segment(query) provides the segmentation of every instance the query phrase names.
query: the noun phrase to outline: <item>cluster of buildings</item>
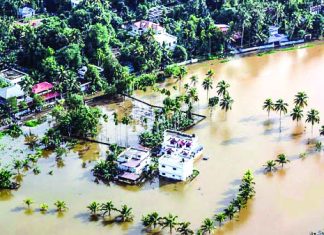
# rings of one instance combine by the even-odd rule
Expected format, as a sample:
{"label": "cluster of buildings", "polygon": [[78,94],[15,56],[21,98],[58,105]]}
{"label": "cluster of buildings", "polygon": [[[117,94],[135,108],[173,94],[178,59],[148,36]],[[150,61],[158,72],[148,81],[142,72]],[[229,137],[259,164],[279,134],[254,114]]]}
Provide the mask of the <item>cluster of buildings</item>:
{"label": "cluster of buildings", "polygon": [[158,24],[150,21],[142,20],[137,22],[136,22],[131,25],[129,34],[133,36],[138,36],[150,30],[154,33],[154,38],[161,46],[165,46],[167,49],[174,50],[177,44],[177,37],[170,34],[166,32],[166,29]]}
{"label": "cluster of buildings", "polygon": [[[164,134],[164,141],[163,141],[158,162],[158,169],[160,177],[178,181],[185,181],[191,178],[194,172],[194,161],[202,154],[203,148],[199,143],[197,138],[194,134],[192,135],[187,134],[177,131],[167,130]],[[117,161],[119,171],[118,180],[125,183],[132,184],[136,184],[143,181],[147,172],[148,172],[152,161],[151,152],[148,150],[128,148],[118,156]]]}

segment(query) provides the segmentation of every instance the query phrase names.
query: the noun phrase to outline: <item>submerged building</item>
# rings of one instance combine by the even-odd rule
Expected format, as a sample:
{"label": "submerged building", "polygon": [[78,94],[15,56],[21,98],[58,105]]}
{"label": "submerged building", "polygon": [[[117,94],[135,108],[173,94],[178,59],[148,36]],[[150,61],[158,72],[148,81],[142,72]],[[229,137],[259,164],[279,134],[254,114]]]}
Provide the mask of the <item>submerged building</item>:
{"label": "submerged building", "polygon": [[203,148],[198,141],[198,137],[194,135],[191,135],[177,131],[167,130],[164,134],[164,140],[162,144],[161,155],[159,159],[159,176],[175,180],[184,181],[188,179],[192,175],[194,170],[193,165],[195,160],[202,154]]}
{"label": "submerged building", "polygon": [[117,166],[120,173],[118,176],[118,180],[125,183],[132,184],[136,184],[142,181],[144,177],[144,173],[149,170],[149,167],[151,163],[151,155],[150,151],[146,150],[139,149],[133,148],[131,147],[122,152],[117,158]]}

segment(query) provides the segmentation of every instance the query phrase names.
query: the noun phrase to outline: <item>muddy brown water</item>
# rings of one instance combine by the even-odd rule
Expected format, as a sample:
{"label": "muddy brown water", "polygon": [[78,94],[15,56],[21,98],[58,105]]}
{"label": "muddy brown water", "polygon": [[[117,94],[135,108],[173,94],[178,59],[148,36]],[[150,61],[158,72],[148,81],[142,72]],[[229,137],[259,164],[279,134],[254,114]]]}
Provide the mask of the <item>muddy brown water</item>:
{"label": "muddy brown water", "polygon": [[[21,234],[27,235],[56,234],[142,234],[140,219],[143,214],[156,211],[165,216],[169,212],[179,216],[179,221],[191,221],[194,229],[198,228],[204,218],[209,217],[226,206],[234,196],[243,173],[249,168],[254,172],[256,184],[256,196],[235,220],[216,230],[215,234],[304,234],[324,228],[324,153],[311,153],[303,161],[297,156],[312,147],[306,145],[307,139],[312,137],[310,124],[300,123],[298,127],[287,114],[282,120],[282,133],[279,132],[279,115],[272,112],[268,121],[266,112],[262,110],[262,102],[269,97],[275,99],[282,98],[291,105],[288,110],[292,110],[293,96],[299,91],[305,91],[310,97],[309,104],[306,109],[315,108],[321,112],[322,123],[324,126],[324,44],[293,51],[279,52],[261,57],[253,56],[233,59],[229,62],[221,64],[217,61],[209,61],[189,66],[189,77],[194,74],[199,76],[199,104],[194,105],[196,111],[209,117],[188,132],[196,134],[205,148],[204,155],[209,157],[208,161],[199,160],[195,166],[201,173],[195,180],[187,184],[171,184],[154,179],[140,187],[96,184],[90,171],[95,161],[104,156],[107,146],[85,143],[76,147],[64,159],[64,166],[57,165],[54,154],[47,153],[47,157],[39,160],[41,174],[24,173],[21,189],[14,191],[0,191],[0,235]],[[202,80],[209,69],[215,70],[214,88],[209,95],[215,95],[216,82],[223,79],[231,84],[229,91],[234,100],[233,109],[226,114],[216,108],[211,117],[206,104],[206,93],[201,87]],[[119,208],[123,203],[133,207],[135,218],[133,223],[120,224],[98,221],[90,221],[86,206],[94,200],[101,202],[112,200]],[[12,158],[24,156],[30,151],[23,145],[24,137],[14,140],[5,136],[0,142],[6,148],[0,152],[3,164],[10,162]],[[272,174],[264,175],[261,167],[267,160],[274,159],[278,153],[284,153],[292,160],[289,165]],[[125,142],[125,127],[115,127],[112,120],[102,127],[98,138]],[[138,91],[135,95],[158,105],[163,99],[155,93],[149,91],[145,93]],[[66,200],[69,209],[66,213],[59,215],[55,213],[53,203],[59,199]],[[145,128],[128,126],[129,144],[137,145],[137,133]],[[22,202],[27,197],[34,199],[33,212],[26,211]],[[124,104],[101,105],[102,109],[109,114]],[[50,205],[50,210],[45,216],[38,211],[39,204],[45,202]],[[31,129],[33,133],[41,134],[50,123]],[[163,85],[171,89],[175,81],[169,80]],[[318,125],[315,125],[313,136],[319,138]],[[53,176],[46,174],[53,169]],[[186,78],[182,84],[190,81]],[[27,133],[30,128],[24,128]]]}

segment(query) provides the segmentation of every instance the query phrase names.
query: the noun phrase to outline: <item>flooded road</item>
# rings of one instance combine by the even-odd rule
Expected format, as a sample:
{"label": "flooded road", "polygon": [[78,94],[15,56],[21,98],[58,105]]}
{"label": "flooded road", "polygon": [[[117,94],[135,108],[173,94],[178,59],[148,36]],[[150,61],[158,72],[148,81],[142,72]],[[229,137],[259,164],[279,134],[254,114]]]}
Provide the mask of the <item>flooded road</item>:
{"label": "flooded road", "polygon": [[[299,154],[310,149],[307,140],[312,137],[310,124],[304,124],[305,117],[299,126],[287,115],[282,118],[282,133],[279,132],[279,114],[272,112],[268,121],[266,112],[261,109],[265,98],[284,99],[289,105],[289,113],[293,107],[293,98],[298,91],[305,91],[310,98],[306,112],[313,107],[321,112],[321,124],[324,125],[324,44],[293,51],[283,51],[268,55],[235,58],[228,62],[210,61],[189,66],[189,74],[182,84],[190,83],[189,76],[198,75],[199,104],[195,104],[194,111],[206,115],[207,119],[188,131],[197,135],[205,150],[204,155],[210,157],[208,161],[198,161],[195,166],[201,174],[191,183],[166,184],[156,179],[140,187],[96,184],[90,170],[97,159],[104,157],[106,146],[88,143],[78,146],[64,158],[64,166],[57,167],[54,154],[38,161],[42,173],[36,176],[29,172],[23,178],[22,187],[17,191],[0,191],[0,234],[48,235],[61,234],[142,234],[142,227],[140,221],[142,215],[154,211],[164,216],[169,212],[179,216],[179,221],[190,221],[195,229],[199,227],[203,219],[211,216],[225,207],[235,195],[242,176],[247,169],[251,169],[255,174],[256,196],[234,221],[228,223],[220,229],[215,230],[215,234],[304,234],[324,228],[324,153],[310,153],[304,160],[298,159]],[[111,200],[119,207],[125,203],[133,208],[135,216],[134,222],[122,225],[90,221],[86,206],[94,200],[100,202]],[[210,115],[207,105],[206,93],[202,88],[201,83],[209,69],[214,69],[214,89],[209,92],[211,96],[216,95],[216,83],[223,79],[230,83],[229,93],[235,101],[232,110],[226,114],[218,108]],[[6,149],[0,152],[2,162],[8,162],[17,155],[28,155],[23,136],[15,140],[5,136],[0,142],[6,145]],[[275,159],[279,153],[285,153],[292,162],[285,167],[272,174],[264,175],[262,166],[268,160]],[[124,125],[116,128],[111,119],[102,129],[100,138],[107,138],[123,142],[126,134]],[[154,92],[136,92],[136,96],[158,105],[163,100]],[[57,199],[66,200],[69,210],[63,215],[58,215],[54,210],[53,204]],[[128,126],[129,144],[137,144],[136,131],[143,131],[142,127],[135,127]],[[33,213],[26,213],[22,200],[30,197],[35,201]],[[44,216],[38,210],[39,204],[44,202],[50,205],[50,212]],[[117,105],[103,105],[99,106],[107,113],[113,113]],[[176,84],[169,79],[163,86],[171,88]],[[318,125],[315,125],[313,137],[319,137]],[[42,127],[31,128],[32,132],[41,133]],[[23,148],[23,153],[12,151],[16,148]],[[53,176],[47,174],[50,170],[54,172]]]}

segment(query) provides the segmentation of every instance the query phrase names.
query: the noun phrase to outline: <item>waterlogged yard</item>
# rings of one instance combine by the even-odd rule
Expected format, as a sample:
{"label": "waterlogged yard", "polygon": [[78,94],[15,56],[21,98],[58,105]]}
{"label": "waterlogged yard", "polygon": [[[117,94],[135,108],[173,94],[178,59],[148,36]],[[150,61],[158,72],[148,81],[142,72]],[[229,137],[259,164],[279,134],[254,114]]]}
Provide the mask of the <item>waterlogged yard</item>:
{"label": "waterlogged yard", "polygon": [[[1,234],[138,234],[145,233],[141,224],[141,216],[156,211],[161,215],[173,214],[179,216],[178,221],[190,221],[193,229],[197,229],[205,218],[210,217],[225,208],[235,196],[244,173],[249,169],[254,173],[256,195],[234,220],[215,230],[215,234],[304,234],[324,228],[324,185],[324,152],[316,152],[313,145],[308,145],[308,139],[315,137],[319,140],[319,125],[315,123],[313,135],[311,131],[311,124],[305,124],[306,112],[313,108],[320,112],[321,124],[324,125],[324,105],[322,92],[324,85],[324,44],[307,48],[232,59],[224,64],[216,60],[188,66],[188,74],[181,84],[189,83],[191,75],[197,75],[199,79],[197,84],[199,100],[193,107],[193,111],[207,116],[205,120],[187,132],[195,133],[204,147],[204,155],[209,157],[208,161],[199,161],[194,165],[200,172],[199,176],[191,183],[167,183],[154,178],[141,186],[124,186],[113,184],[107,185],[95,182],[91,170],[98,159],[104,158],[107,146],[91,143],[80,143],[69,151],[62,161],[56,161],[55,154],[43,151],[43,156],[38,162],[40,173],[36,175],[31,171],[19,179],[21,186],[18,191],[0,190],[0,219]],[[142,117],[152,118],[150,111],[130,100],[114,104],[99,103],[99,106],[111,119],[103,125],[97,139],[125,144],[138,145],[138,134],[145,130]],[[86,207],[93,201],[104,202],[112,200],[118,208],[125,204],[132,207],[135,216],[133,222],[118,224],[100,220],[92,221]],[[211,113],[207,106],[206,92],[201,85],[209,69],[214,70],[214,89],[209,90],[210,96],[216,95],[215,85],[221,80],[225,80],[231,85],[229,91],[234,100],[233,109],[226,113],[217,108]],[[0,153],[2,165],[15,158],[26,156],[30,151],[24,143],[24,136],[15,139],[5,136],[0,139],[1,146]],[[281,133],[279,129],[279,114],[271,111],[269,120],[266,111],[261,109],[265,98],[282,99],[289,104],[287,115],[283,115]],[[296,93],[304,90],[309,97],[308,105],[305,109],[304,117],[298,126],[289,115],[293,107],[293,100]],[[284,153],[290,161],[284,168],[272,173],[264,174],[263,165],[269,160],[275,160],[279,153]],[[111,117],[113,112],[129,113],[141,120],[128,126],[121,125],[116,127]],[[136,97],[158,106],[164,98],[158,92],[148,91],[135,93]],[[25,133],[31,132],[41,136],[52,123],[48,120],[34,127],[22,127]],[[58,200],[64,200],[69,208],[65,213],[56,213],[53,203]],[[33,211],[26,211],[23,202],[26,198],[32,198],[35,202]],[[40,213],[38,209],[41,203],[48,203],[50,208],[47,214]],[[174,80],[170,79],[160,86],[172,89],[175,84]],[[303,160],[299,158],[300,153],[309,152]]]}

